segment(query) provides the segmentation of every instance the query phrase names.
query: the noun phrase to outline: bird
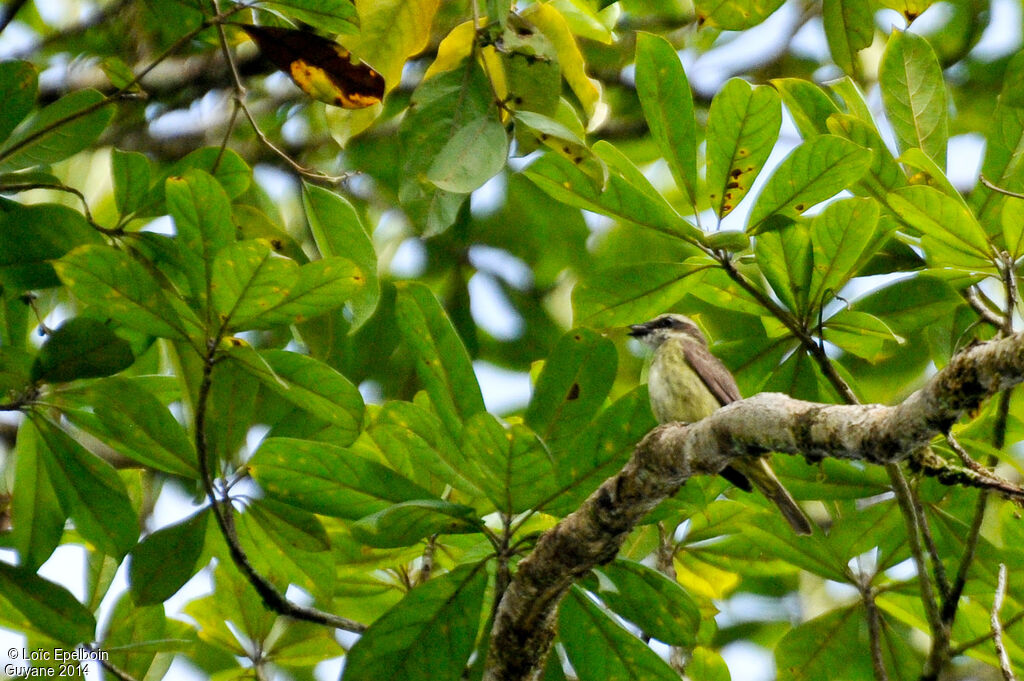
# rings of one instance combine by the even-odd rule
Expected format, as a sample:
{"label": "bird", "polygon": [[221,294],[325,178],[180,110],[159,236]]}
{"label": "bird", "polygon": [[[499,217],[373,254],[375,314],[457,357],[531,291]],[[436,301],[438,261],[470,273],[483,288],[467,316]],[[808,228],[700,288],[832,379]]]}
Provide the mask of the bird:
{"label": "bird", "polygon": [[[654,351],[648,374],[648,391],[653,414],[660,423],[680,421],[694,423],[708,416],[721,407],[742,399],[734,377],[722,362],[710,352],[706,337],[691,319],[683,315],[670,313],[661,315],[644,323],[630,325],[629,335],[639,340]],[[766,458],[737,457],[721,472],[722,476],[745,491],[752,491],[751,483],[776,505],[795,532],[801,535],[812,535],[811,523],[791,495],[777,478]]]}

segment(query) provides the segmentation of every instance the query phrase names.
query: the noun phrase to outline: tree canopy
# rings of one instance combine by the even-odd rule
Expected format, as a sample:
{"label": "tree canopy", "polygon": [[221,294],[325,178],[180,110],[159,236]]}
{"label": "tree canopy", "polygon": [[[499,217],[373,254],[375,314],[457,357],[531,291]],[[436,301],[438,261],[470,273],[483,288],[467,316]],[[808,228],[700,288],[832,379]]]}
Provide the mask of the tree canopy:
{"label": "tree canopy", "polygon": [[[345,679],[730,679],[722,652],[741,642],[771,650],[779,679],[1005,679],[1024,672],[1024,526],[1020,523],[1023,355],[1017,274],[1024,251],[1024,78],[1019,3],[1011,0],[674,0],[473,0],[9,1],[0,9],[0,471],[0,627],[25,636],[31,661],[17,647],[4,674],[29,676],[29,666],[73,675],[54,651],[75,649],[113,679],[169,679],[188,667],[209,678],[322,679],[324,661],[342,658]],[[670,310],[695,318],[747,397],[695,424],[657,424],[649,408],[641,349],[627,338],[628,326]],[[734,457],[771,453],[773,467],[815,523],[813,536],[797,537],[768,502],[715,476]],[[81,591],[53,575],[65,546],[82,553]]]}

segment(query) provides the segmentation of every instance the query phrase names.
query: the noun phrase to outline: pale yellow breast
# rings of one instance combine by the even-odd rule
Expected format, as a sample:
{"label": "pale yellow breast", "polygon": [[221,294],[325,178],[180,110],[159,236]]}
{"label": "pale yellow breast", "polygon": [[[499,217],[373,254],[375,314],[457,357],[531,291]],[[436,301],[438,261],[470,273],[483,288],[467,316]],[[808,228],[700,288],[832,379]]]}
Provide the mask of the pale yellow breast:
{"label": "pale yellow breast", "polygon": [[722,406],[686,361],[681,341],[669,340],[660,346],[655,353],[648,375],[648,386],[652,410],[659,422],[679,421],[696,422],[709,415]]}

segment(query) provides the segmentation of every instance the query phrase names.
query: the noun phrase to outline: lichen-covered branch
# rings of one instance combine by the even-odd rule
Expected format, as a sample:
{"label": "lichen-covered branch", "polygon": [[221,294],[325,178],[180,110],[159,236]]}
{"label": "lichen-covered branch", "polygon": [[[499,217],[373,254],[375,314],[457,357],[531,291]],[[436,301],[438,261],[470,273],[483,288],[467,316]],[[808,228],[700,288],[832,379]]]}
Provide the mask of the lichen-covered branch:
{"label": "lichen-covered branch", "polygon": [[619,473],[607,480],[575,511],[541,537],[532,553],[520,563],[496,613],[485,680],[507,681],[539,678],[553,639],[558,603],[571,584],[596,565],[612,560],[630,531],[656,505],[676,492],[691,475],[715,475],[735,457],[760,455],[768,451],[802,455],[810,461],[831,457],[883,465],[902,462],[952,426],[965,411],[975,408],[981,401],[1024,380],[1024,335],[1019,334],[970,348],[958,355],[923,387],[898,405],[830,405],[806,402],[775,393],[765,393],[728,405],[696,424],[670,423],[655,428],[637,445],[631,459]]}

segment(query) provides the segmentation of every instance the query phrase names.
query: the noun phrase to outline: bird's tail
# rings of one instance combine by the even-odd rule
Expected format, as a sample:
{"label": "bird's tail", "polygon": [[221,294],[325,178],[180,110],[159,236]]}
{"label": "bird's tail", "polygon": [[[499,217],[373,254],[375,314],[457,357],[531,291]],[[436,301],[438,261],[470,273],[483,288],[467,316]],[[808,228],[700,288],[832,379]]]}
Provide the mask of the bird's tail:
{"label": "bird's tail", "polygon": [[731,465],[742,472],[764,495],[778,507],[782,514],[797,534],[806,535],[812,534],[812,525],[795,500],[778,479],[771,468],[767,460],[761,457],[754,459],[734,460]]}

